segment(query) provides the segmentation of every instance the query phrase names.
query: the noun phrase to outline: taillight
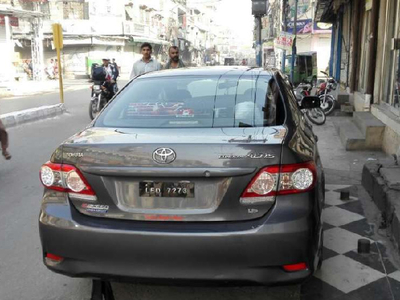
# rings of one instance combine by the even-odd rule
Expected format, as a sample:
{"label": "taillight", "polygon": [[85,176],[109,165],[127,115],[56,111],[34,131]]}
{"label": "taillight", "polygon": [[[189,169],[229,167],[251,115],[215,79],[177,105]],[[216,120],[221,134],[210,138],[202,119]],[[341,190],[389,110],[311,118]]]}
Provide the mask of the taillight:
{"label": "taillight", "polygon": [[77,199],[89,201],[96,201],[97,199],[95,194],[93,190],[80,171],[75,166],[63,164],[57,164],[48,162],[41,167],[40,174],[40,178],[42,183],[46,188],[59,191],[68,193],[70,197]]}
{"label": "taillight", "polygon": [[316,168],[313,162],[306,162],[308,163],[293,164],[278,166],[271,166],[264,168],[257,174],[246,188],[242,195],[241,194],[240,202],[245,205],[269,202],[274,200],[274,196],[307,192],[314,187],[316,179]]}

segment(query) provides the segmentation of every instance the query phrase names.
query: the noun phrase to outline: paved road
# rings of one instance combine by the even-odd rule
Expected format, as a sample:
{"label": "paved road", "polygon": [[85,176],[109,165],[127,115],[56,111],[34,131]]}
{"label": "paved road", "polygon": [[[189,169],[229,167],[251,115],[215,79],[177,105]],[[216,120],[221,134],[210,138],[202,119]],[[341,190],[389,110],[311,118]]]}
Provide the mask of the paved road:
{"label": "paved road", "polygon": [[[33,123],[10,129],[12,161],[8,162],[0,159],[0,300],[72,299],[74,300],[89,299],[91,282],[85,279],[73,279],[52,273],[45,268],[41,260],[41,248],[38,233],[38,218],[42,189],[38,176],[40,165],[48,160],[53,150],[65,139],[86,126],[89,122],[88,109],[88,101],[89,89],[67,92],[66,97],[67,114],[50,119]],[[173,287],[121,284],[113,283],[116,300],[127,299],[183,299],[187,300],[196,299],[253,299],[257,300],[322,299],[331,294],[334,289],[316,278],[305,291],[315,296],[310,298],[306,295],[301,296],[301,287],[297,285],[293,286],[272,288],[256,287]],[[359,154],[356,157],[337,150],[328,141],[333,138],[321,138],[332,133],[332,129],[329,124],[325,127],[315,128],[320,136],[320,147],[323,161],[328,169],[328,183],[341,184],[359,184],[361,165],[370,157],[379,158],[379,155],[369,153]],[[16,100],[30,101],[34,103],[42,101],[57,101],[58,94],[51,94],[40,96]],[[13,102],[16,107],[25,105]],[[360,298],[345,298],[349,299],[362,299]],[[337,296],[338,290],[334,290]]]}

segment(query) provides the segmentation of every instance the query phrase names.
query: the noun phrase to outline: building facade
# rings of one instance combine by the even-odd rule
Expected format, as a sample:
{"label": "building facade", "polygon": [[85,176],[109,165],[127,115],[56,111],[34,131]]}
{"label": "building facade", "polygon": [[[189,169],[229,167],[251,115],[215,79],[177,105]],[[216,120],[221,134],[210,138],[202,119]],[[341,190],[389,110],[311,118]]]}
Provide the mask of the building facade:
{"label": "building facade", "polygon": [[[285,59],[285,55],[291,55],[291,47],[285,49],[273,42],[283,34],[294,35],[294,28],[295,0],[269,0],[269,8],[268,15],[263,18],[263,25],[262,36],[264,43],[263,47],[264,57],[264,65],[274,66],[281,69],[284,64],[286,71],[291,66]],[[298,0],[297,15],[297,24],[296,28],[297,38],[296,44],[297,48],[297,53],[312,52],[317,52],[317,66],[319,71],[325,71],[329,65],[331,40],[331,27],[325,24],[321,24],[314,18],[315,14],[315,0]]]}
{"label": "building facade", "polygon": [[[221,31],[213,25],[217,2],[212,1],[168,0],[66,0],[62,1],[56,0],[27,1],[23,0],[0,0],[0,10],[3,5],[8,9],[29,12],[41,17],[33,18],[18,14],[16,23],[11,22],[13,16],[0,11],[0,45],[8,54],[11,68],[15,68],[33,60],[36,72],[43,75],[51,60],[56,58],[52,34],[52,23],[58,23],[62,24],[64,39],[64,47],[62,51],[62,63],[65,76],[73,78],[87,78],[93,63],[101,63],[102,58],[115,58],[120,67],[123,75],[128,75],[135,60],[141,59],[140,46],[144,41],[153,44],[153,54],[162,64],[168,60],[168,48],[173,45],[178,46],[184,63],[189,66],[196,66],[219,60],[219,55],[216,45],[220,37]],[[33,31],[33,25],[36,21],[37,25]],[[38,81],[45,76],[37,76]],[[7,47],[4,46],[7,39]]]}
{"label": "building facade", "polygon": [[331,50],[330,72],[341,84],[346,90],[356,111],[369,111],[386,125],[382,147],[384,151],[390,154],[400,154],[400,107],[399,103],[400,77],[400,4],[398,0],[354,0],[350,1],[326,0],[318,0],[317,4],[316,19],[333,24],[333,36]]}

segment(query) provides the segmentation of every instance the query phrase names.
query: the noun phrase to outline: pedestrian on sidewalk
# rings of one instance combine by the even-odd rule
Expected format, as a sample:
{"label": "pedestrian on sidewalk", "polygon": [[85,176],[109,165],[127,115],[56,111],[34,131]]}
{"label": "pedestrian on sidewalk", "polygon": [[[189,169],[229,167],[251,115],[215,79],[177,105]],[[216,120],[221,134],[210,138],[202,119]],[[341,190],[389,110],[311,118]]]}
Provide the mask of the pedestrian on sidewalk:
{"label": "pedestrian on sidewalk", "polygon": [[10,154],[7,150],[8,146],[8,134],[3,124],[0,119],[0,140],[2,152],[2,154],[6,160],[10,160],[11,159],[11,155]]}
{"label": "pedestrian on sidewalk", "polygon": [[130,80],[137,76],[153,71],[157,71],[161,69],[161,65],[160,64],[156,59],[151,56],[152,52],[152,47],[150,43],[143,43],[141,46],[141,53],[143,57],[141,59],[134,63],[130,76]]}
{"label": "pedestrian on sidewalk", "polygon": [[180,68],[184,68],[185,66],[183,62],[179,57],[179,48],[176,46],[171,46],[169,49],[169,56],[170,60],[168,62],[165,66],[164,69],[171,69]]}
{"label": "pedestrian on sidewalk", "polygon": [[119,74],[121,73],[121,69],[119,65],[118,67],[118,63],[117,65],[116,60],[114,57],[112,60],[112,66],[113,64],[116,69],[117,69]]}

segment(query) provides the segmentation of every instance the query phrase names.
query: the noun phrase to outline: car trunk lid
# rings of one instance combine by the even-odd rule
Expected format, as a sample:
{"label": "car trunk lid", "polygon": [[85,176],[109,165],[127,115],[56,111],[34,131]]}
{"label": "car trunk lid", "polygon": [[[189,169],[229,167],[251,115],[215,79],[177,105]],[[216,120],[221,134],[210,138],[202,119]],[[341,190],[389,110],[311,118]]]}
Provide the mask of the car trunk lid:
{"label": "car trunk lid", "polygon": [[[264,215],[274,203],[274,199],[267,203],[251,207],[240,204],[240,196],[257,172],[263,167],[280,164],[281,148],[286,129],[282,126],[258,128],[214,128],[168,129],[120,129],[90,128],[74,136],[63,144],[63,163],[74,165],[79,168],[96,193],[97,201],[93,202],[71,199],[76,208],[82,213],[98,217],[154,221],[227,221],[252,219]],[[160,149],[170,149],[176,154],[172,162],[164,162],[153,153]]]}

